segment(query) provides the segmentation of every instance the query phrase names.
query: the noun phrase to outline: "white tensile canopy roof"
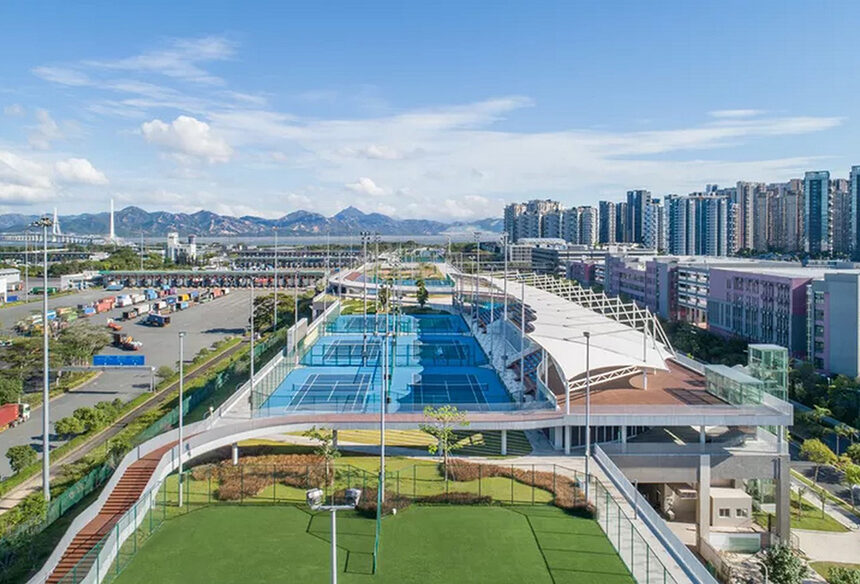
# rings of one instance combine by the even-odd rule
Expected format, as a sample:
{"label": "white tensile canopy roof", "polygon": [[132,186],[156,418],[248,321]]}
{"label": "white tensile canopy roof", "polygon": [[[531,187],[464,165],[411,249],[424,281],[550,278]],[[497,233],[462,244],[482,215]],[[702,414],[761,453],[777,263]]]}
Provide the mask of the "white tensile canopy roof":
{"label": "white tensile canopy roof", "polygon": [[[536,318],[530,323],[535,329],[526,335],[547,351],[566,379],[571,380],[586,374],[586,340],[583,333],[590,332],[590,367],[592,371],[637,367],[651,369],[668,370],[664,360],[674,355],[668,348],[651,334],[604,315],[545,290],[526,284],[524,293],[525,303],[534,313]],[[508,280],[507,289],[509,296],[520,299],[523,285],[520,281]],[[499,278],[484,278],[498,290],[504,289],[504,280]]]}

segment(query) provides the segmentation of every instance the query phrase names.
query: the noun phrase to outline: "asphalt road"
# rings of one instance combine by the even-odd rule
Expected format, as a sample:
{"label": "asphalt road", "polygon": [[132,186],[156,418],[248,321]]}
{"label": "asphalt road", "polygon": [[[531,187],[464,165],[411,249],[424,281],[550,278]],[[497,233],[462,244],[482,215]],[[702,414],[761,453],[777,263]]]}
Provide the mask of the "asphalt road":
{"label": "asphalt road", "polygon": [[[144,343],[140,354],[145,355],[146,365],[157,367],[164,365],[176,367],[178,361],[178,331],[186,331],[184,346],[186,363],[190,361],[199,350],[229,336],[241,335],[248,321],[249,290],[235,289],[226,296],[171,315],[172,324],[163,328],[148,327],[133,321],[123,322],[123,331]],[[138,370],[132,371],[107,370],[86,385],[56,398],[50,402],[50,418],[52,422],[72,414],[75,409],[118,398],[128,401],[150,389],[150,373]],[[10,446],[29,443],[40,453],[42,448],[42,409],[34,409],[30,421],[0,433],[0,476],[9,476],[11,472],[5,453]],[[0,321],[8,329],[38,306],[16,306],[0,310]],[[76,305],[112,294],[101,290],[88,290],[75,295],[56,299],[56,306]],[[118,318],[124,309],[115,309],[90,318],[90,322],[106,326],[107,318]],[[130,354],[120,349],[106,347],[101,354]],[[50,447],[55,448],[64,442],[52,434]]]}

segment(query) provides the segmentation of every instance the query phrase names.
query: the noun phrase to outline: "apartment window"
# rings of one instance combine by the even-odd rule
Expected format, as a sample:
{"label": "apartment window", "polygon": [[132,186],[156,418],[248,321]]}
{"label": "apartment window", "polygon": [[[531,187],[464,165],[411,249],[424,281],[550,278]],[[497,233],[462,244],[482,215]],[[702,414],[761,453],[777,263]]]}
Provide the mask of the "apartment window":
{"label": "apartment window", "polygon": [[731,516],[730,509],[728,508],[720,508],[719,511],[719,517],[724,518],[730,518]]}
{"label": "apartment window", "polygon": [[747,509],[743,508],[737,508],[736,511],[736,517],[740,518],[744,518],[748,517]]}

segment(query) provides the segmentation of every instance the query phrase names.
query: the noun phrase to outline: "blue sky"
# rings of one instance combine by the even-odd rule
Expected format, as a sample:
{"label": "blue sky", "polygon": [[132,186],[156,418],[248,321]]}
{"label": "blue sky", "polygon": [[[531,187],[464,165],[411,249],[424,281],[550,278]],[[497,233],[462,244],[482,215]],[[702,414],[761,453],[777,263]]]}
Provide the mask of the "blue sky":
{"label": "blue sky", "polygon": [[4,2],[0,12],[0,212],[39,212],[57,206],[62,213],[104,210],[109,199],[143,208],[279,216],[301,208],[330,214],[348,205],[398,216],[464,220],[499,214],[505,202],[546,195],[574,205],[619,198],[630,188],[649,188],[656,196],[700,189],[707,183],[731,184],[738,180],[784,181],[810,169],[830,169],[835,176],[846,176],[851,163],[860,163],[857,111],[860,2],[606,2],[393,2],[233,3],[221,2],[73,3]]}

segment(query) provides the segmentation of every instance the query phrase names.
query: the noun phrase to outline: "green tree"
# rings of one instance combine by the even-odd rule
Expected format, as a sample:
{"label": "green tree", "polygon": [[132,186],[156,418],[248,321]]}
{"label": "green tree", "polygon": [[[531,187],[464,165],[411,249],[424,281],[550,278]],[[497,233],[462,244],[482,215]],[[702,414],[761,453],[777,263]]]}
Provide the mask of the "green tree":
{"label": "green tree", "polygon": [[428,452],[433,455],[438,454],[442,456],[445,481],[448,482],[448,465],[450,453],[460,448],[462,445],[458,443],[455,428],[460,427],[468,427],[469,423],[464,412],[459,411],[454,405],[444,405],[437,408],[430,406],[424,407],[424,416],[429,422],[420,425],[419,429],[433,437],[435,441],[428,445]]}
{"label": "green tree", "polygon": [[842,482],[848,487],[851,494],[853,508],[855,506],[854,495],[854,485],[860,485],[860,465],[852,463],[847,463],[843,468],[843,473]]}
{"label": "green tree", "polygon": [[96,408],[84,407],[74,409],[73,416],[81,421],[87,433],[102,426],[106,421],[104,413],[102,410]]}
{"label": "green tree", "polygon": [[829,447],[820,440],[816,438],[806,440],[801,444],[800,455],[816,465],[814,473],[814,482],[817,482],[821,466],[833,464],[837,461],[837,457]]}
{"label": "green tree", "polygon": [[851,460],[855,464],[860,464],[860,443],[854,443],[846,449],[846,454]]}
{"label": "green tree", "polygon": [[108,330],[87,321],[79,320],[63,330],[59,335],[52,350],[63,356],[64,364],[79,365],[85,365],[89,363],[93,355],[106,346],[111,343],[111,335]]}
{"label": "green tree", "polygon": [[315,426],[303,433],[304,436],[319,443],[314,452],[324,460],[326,478],[329,483],[332,498],[334,494],[334,481],[335,475],[333,466],[336,459],[341,456],[334,439],[334,434],[333,430],[325,428],[317,429]]}
{"label": "green tree", "polygon": [[84,432],[86,428],[82,420],[74,416],[69,416],[61,419],[56,422],[54,427],[57,434],[61,436],[66,436],[66,437],[80,434]]}
{"label": "green tree", "polygon": [[19,445],[10,447],[5,454],[14,473],[17,473],[26,467],[36,462],[37,458],[37,454],[34,448],[29,445]]}
{"label": "green tree", "polygon": [[386,311],[386,308],[388,304],[390,295],[390,290],[387,284],[378,289],[377,297],[377,301],[382,312]]}
{"label": "green tree", "polygon": [[821,508],[821,514],[822,518],[825,517],[825,504],[827,500],[827,492],[821,487],[812,489],[814,493],[819,501]]}
{"label": "green tree", "polygon": [[834,566],[829,569],[827,576],[827,580],[829,584],[860,584],[860,570],[839,566]]}
{"label": "green tree", "polygon": [[[808,567],[795,551],[785,545],[779,545],[764,550],[763,554],[762,561],[767,568],[767,574],[770,580],[778,584],[801,584],[808,573]],[[764,568],[761,574],[765,574]]]}
{"label": "green tree", "polygon": [[416,298],[419,304],[423,308],[430,297],[428,292],[423,278],[419,278],[417,281],[417,289]]}
{"label": "green tree", "polygon": [[175,374],[175,370],[171,367],[167,365],[162,365],[157,369],[155,374],[161,382],[171,378]]}
{"label": "green tree", "polygon": [[23,384],[20,378],[8,375],[0,375],[0,405],[10,403],[17,403],[21,396],[23,389]]}

